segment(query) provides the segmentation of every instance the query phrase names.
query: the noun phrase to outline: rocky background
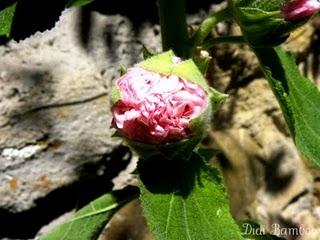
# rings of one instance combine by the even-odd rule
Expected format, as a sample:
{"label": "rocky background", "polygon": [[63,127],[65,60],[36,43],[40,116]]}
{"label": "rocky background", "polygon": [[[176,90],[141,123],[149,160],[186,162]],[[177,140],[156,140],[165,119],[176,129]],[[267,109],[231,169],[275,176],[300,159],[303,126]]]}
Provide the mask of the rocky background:
{"label": "rocky background", "polygon": [[[17,36],[22,40],[11,40],[0,47],[0,239],[34,239],[71,215],[73,210],[105,192],[135,183],[134,170],[137,159],[119,139],[111,137],[113,132],[110,128],[110,92],[113,81],[118,77],[120,64],[129,66],[142,59],[140,52],[143,43],[154,52],[160,51],[160,28],[150,16],[132,15],[122,11],[99,12],[88,8],[73,8],[64,11],[53,28],[36,33],[30,36]],[[255,56],[244,45],[219,45],[211,51],[212,58],[208,79],[213,86],[230,95],[220,111],[215,114],[212,128],[204,144],[219,149],[220,153],[211,161],[222,169],[229,194],[232,213],[238,219],[253,218],[271,233],[275,223],[287,228],[304,228],[313,230],[301,236],[281,235],[287,239],[319,240],[320,236],[320,174],[307,168],[300,157],[290,137],[279,107],[260,70]],[[303,72],[316,83],[320,84],[319,70],[320,44],[320,18],[315,18],[310,23],[293,34],[285,46],[295,52]],[[126,239],[143,240],[152,239],[141,213],[138,200],[129,204],[116,214],[101,235],[101,239],[115,240]],[[194,6],[189,15],[190,30],[195,27],[203,16],[218,9],[221,5]],[[239,29],[230,23],[219,24],[212,34],[217,35],[239,35]]]}

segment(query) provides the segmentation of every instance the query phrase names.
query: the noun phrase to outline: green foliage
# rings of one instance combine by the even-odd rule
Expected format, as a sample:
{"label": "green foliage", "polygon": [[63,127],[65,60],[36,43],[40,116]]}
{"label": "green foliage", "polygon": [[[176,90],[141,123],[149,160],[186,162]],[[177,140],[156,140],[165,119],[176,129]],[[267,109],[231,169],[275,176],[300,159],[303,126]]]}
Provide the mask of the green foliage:
{"label": "green foliage", "polygon": [[17,3],[15,3],[11,5],[0,11],[0,36],[4,36],[8,37],[10,36],[12,24],[14,16]]}
{"label": "green foliage", "polygon": [[75,6],[79,7],[80,6],[84,6],[88,4],[89,4],[95,0],[69,0],[69,2],[68,2],[66,7],[70,7]]}
{"label": "green foliage", "polygon": [[307,79],[301,75],[298,68],[295,63],[294,57],[290,54],[279,47],[275,48],[256,48],[254,50],[260,61],[263,70],[268,80],[271,87],[279,102],[293,138],[297,147],[304,156],[317,166],[320,166],[320,130],[319,126],[320,118],[320,93],[316,86]]}
{"label": "green foliage", "polygon": [[239,7],[254,8],[262,10],[266,12],[276,11],[279,10],[282,5],[288,1],[286,0],[234,0],[235,5]]}
{"label": "green foliage", "polygon": [[289,22],[285,21],[281,15],[280,10],[281,6],[288,1],[284,0],[232,0],[231,3],[235,19],[241,27],[243,34],[245,38],[252,46],[257,47],[276,46],[284,42],[288,37],[291,31],[295,29],[305,23],[305,21],[297,22]]}
{"label": "green foliage", "polygon": [[104,195],[93,201],[86,206],[79,210],[72,219],[61,225],[56,228],[41,238],[41,240],[55,240],[59,239],[70,240],[92,240],[97,238],[104,227],[113,214],[122,206],[138,194],[137,189],[127,189],[117,192],[109,193]]}
{"label": "green foliage", "polygon": [[138,168],[141,180],[140,184],[141,194],[141,201],[145,217],[146,217],[150,228],[157,240],[210,240],[214,239],[225,240],[238,240],[243,239],[240,234],[240,230],[230,214],[228,204],[227,198],[220,173],[215,169],[205,163],[203,159],[198,155],[194,153],[188,161],[184,159],[175,159],[171,161],[167,160],[163,157],[159,156],[147,161],[140,161]]}

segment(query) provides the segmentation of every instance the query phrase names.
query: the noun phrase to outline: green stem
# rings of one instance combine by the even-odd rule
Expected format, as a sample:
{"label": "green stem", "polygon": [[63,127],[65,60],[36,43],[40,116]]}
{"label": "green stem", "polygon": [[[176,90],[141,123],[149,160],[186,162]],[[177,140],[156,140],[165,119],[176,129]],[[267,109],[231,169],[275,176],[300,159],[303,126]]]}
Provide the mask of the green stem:
{"label": "green stem", "polygon": [[170,50],[170,49],[174,51],[176,55],[180,57],[185,58],[189,57],[188,54],[188,50],[189,42],[187,24],[186,20],[185,5],[185,0],[158,0],[158,5],[160,21],[161,29],[162,41],[163,51]]}
{"label": "green stem", "polygon": [[202,44],[206,37],[210,34],[212,30],[216,25],[218,23],[226,20],[231,19],[232,15],[230,8],[227,7],[215,13],[209,17],[204,20],[200,25],[198,29],[194,35],[192,39],[192,49],[193,49]]}
{"label": "green stem", "polygon": [[204,20],[200,25],[197,31],[194,35],[192,39],[193,46],[195,47],[201,44],[210,33],[212,30],[219,22],[227,20],[231,18],[231,12],[229,8],[225,8],[221,10],[220,10]]}
{"label": "green stem", "polygon": [[241,44],[246,43],[245,38],[244,40],[243,36],[227,36],[225,37],[219,37],[210,39],[206,41],[202,44],[202,48],[205,49],[209,49],[213,47],[218,44],[230,43],[233,44]]}

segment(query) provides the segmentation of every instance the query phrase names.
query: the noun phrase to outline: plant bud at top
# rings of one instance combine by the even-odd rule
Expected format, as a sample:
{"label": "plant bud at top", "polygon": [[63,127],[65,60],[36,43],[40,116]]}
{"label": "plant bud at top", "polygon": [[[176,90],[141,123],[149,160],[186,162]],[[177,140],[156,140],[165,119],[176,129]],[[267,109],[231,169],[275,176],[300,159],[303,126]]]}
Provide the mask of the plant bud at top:
{"label": "plant bud at top", "polygon": [[255,48],[264,47],[273,47],[284,43],[289,36],[291,32],[305,24],[310,16],[318,11],[320,7],[319,0],[281,0],[277,1],[263,0],[258,1],[236,0],[230,0],[231,4],[233,1],[232,9],[236,20],[240,26],[244,37],[251,46]]}
{"label": "plant bud at top", "polygon": [[120,91],[121,99],[116,102],[112,108],[113,116],[112,126],[117,129],[119,133],[130,140],[145,143],[158,144],[182,140],[192,136],[192,131],[189,124],[190,120],[199,116],[206,108],[208,104],[208,100],[207,93],[198,85],[183,79],[175,75],[166,76],[158,73],[145,70],[139,67],[128,68],[128,72],[115,82]]}
{"label": "plant bud at top", "polygon": [[320,0],[294,0],[282,6],[281,11],[283,18],[288,21],[300,21],[304,20],[314,14],[318,11],[320,10]]}

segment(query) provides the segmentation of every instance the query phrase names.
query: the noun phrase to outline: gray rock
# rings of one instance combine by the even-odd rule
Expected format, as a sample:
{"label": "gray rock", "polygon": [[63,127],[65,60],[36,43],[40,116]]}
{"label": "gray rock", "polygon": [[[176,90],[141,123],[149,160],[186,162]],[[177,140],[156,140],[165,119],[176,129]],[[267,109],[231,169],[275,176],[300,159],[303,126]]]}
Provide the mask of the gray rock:
{"label": "gray rock", "polygon": [[[106,16],[96,13],[91,14],[91,26],[87,43],[81,42],[80,31],[81,24],[80,13],[81,9],[72,8],[63,12],[61,18],[53,29],[42,33],[37,33],[29,38],[19,42],[12,41],[6,46],[0,46],[0,191],[0,209],[5,209],[12,212],[19,212],[27,210],[33,207],[37,199],[42,198],[54,190],[71,184],[80,178],[79,170],[85,163],[99,163],[119,145],[121,141],[110,137],[114,133],[109,127],[111,122],[109,93],[111,89],[112,81],[119,75],[118,71],[120,64],[128,66],[141,59],[140,51],[141,47],[140,41],[147,39],[147,46],[156,51],[159,44],[159,36],[155,36],[153,28],[146,24],[139,29],[134,29],[128,19],[119,15]],[[105,39],[111,36],[109,42]]]}

